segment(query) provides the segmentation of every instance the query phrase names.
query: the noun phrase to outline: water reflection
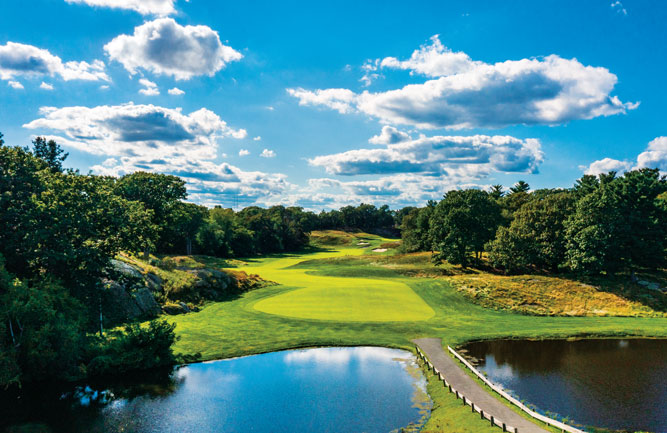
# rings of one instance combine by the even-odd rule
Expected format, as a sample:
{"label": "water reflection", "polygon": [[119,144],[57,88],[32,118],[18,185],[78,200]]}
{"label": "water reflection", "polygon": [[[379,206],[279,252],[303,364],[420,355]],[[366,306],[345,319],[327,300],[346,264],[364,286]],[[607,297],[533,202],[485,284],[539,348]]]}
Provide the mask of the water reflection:
{"label": "water reflection", "polygon": [[84,432],[161,432],[254,431],[259,432],[340,431],[386,432],[421,421],[425,405],[415,405],[416,394],[422,402],[425,394],[425,380],[409,368],[415,361],[409,352],[380,348],[362,347],[358,348],[325,348],[280,352],[235,359],[195,364],[178,369],[165,381],[141,382],[125,387],[116,385],[112,391],[118,398],[109,404],[86,407],[58,400],[54,411],[49,405],[55,401],[51,398],[42,399],[35,393],[22,417],[13,417],[9,422],[38,422],[48,425],[53,431]]}
{"label": "water reflection", "polygon": [[551,411],[571,418],[582,424],[618,429],[643,430],[663,433],[667,431],[667,340],[619,339],[569,341],[563,340],[530,341],[520,340],[502,340],[473,343],[465,346],[467,354],[481,361],[480,370],[484,371],[493,380],[544,411]]}

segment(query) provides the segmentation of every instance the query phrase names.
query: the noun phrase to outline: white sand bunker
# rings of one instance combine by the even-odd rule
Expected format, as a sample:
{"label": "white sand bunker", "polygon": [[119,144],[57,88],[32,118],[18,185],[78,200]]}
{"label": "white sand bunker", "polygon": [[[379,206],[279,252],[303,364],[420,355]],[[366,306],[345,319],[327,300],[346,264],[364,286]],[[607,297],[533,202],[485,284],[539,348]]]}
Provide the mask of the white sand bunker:
{"label": "white sand bunker", "polygon": [[358,243],[357,242],[357,246],[365,246],[370,244],[367,242],[362,241]]}
{"label": "white sand bunker", "polygon": [[388,250],[385,248],[378,248],[371,251],[373,252],[380,253],[385,252]]}

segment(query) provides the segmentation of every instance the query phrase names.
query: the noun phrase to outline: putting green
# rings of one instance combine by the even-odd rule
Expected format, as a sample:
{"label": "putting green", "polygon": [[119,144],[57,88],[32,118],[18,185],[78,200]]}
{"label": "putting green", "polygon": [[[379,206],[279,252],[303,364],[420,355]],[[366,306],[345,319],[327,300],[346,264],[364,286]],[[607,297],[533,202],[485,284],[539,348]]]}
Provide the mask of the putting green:
{"label": "putting green", "polygon": [[[281,316],[307,319],[359,322],[415,321],[426,320],[434,316],[434,310],[405,283],[389,279],[336,277],[307,274],[308,269],[289,267],[302,261],[303,257],[283,257],[275,259],[263,259],[244,268],[247,272],[256,273],[266,279],[296,288],[291,291],[260,300],[253,305],[254,310]],[[362,254],[363,250],[355,247],[336,251],[317,253],[308,258],[312,259]]]}

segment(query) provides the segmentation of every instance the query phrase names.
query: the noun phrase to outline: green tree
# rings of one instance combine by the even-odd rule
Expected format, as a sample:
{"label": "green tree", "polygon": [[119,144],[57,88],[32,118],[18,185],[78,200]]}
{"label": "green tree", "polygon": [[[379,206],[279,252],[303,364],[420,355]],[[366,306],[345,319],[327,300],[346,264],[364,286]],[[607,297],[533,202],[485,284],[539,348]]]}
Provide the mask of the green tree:
{"label": "green tree", "polygon": [[[153,242],[147,242],[144,246],[144,254],[147,258],[153,243],[158,249],[169,244],[170,240],[165,236],[159,234],[168,232],[171,221],[170,214],[179,201],[186,199],[187,194],[184,181],[176,176],[144,172],[136,172],[120,178],[116,185],[117,194],[129,201],[139,201],[148,209],[152,211],[152,219],[154,231],[158,236]],[[148,239],[150,232],[143,237]]]}
{"label": "green tree", "polygon": [[505,192],[503,186],[499,184],[494,184],[496,185],[492,185],[489,194],[493,199],[497,201],[501,199],[505,194]]}
{"label": "green tree", "polygon": [[53,140],[47,140],[43,137],[37,137],[33,142],[33,152],[36,157],[42,159],[53,172],[62,172],[63,170],[62,163],[65,161],[69,154],[64,152],[60,146]]}
{"label": "green tree", "polygon": [[574,207],[574,195],[569,192],[560,192],[552,194],[545,194],[539,198],[539,193],[517,211],[511,224],[508,228],[500,227],[495,238],[487,247],[491,263],[512,272],[525,269],[529,266],[546,269],[554,271],[565,262],[566,254],[566,241],[564,221],[568,218]]}
{"label": "green tree", "polygon": [[501,218],[499,205],[484,191],[469,189],[465,190],[448,192],[435,208],[430,220],[430,235],[436,252],[433,257],[435,263],[440,263],[444,259],[453,264],[459,264],[465,268],[471,263],[473,253],[480,259],[485,244],[494,237]]}

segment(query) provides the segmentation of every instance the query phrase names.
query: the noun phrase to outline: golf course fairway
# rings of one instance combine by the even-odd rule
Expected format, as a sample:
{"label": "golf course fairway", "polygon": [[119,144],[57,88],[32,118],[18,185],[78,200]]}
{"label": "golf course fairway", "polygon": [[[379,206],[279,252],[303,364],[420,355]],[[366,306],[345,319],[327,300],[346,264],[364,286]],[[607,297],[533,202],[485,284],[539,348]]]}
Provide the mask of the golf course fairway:
{"label": "golf course fairway", "polygon": [[[435,315],[434,310],[406,284],[389,279],[377,279],[324,276],[309,274],[308,267],[290,268],[302,259],[286,257],[243,268],[246,272],[259,274],[263,277],[281,284],[296,287],[307,286],[261,300],[253,305],[254,309],[265,313],[305,319],[347,321],[375,322],[392,321],[397,322],[426,320]],[[336,257],[343,255],[359,255],[364,251],[359,248],[348,248],[337,251],[315,253],[313,259],[322,259]]]}

